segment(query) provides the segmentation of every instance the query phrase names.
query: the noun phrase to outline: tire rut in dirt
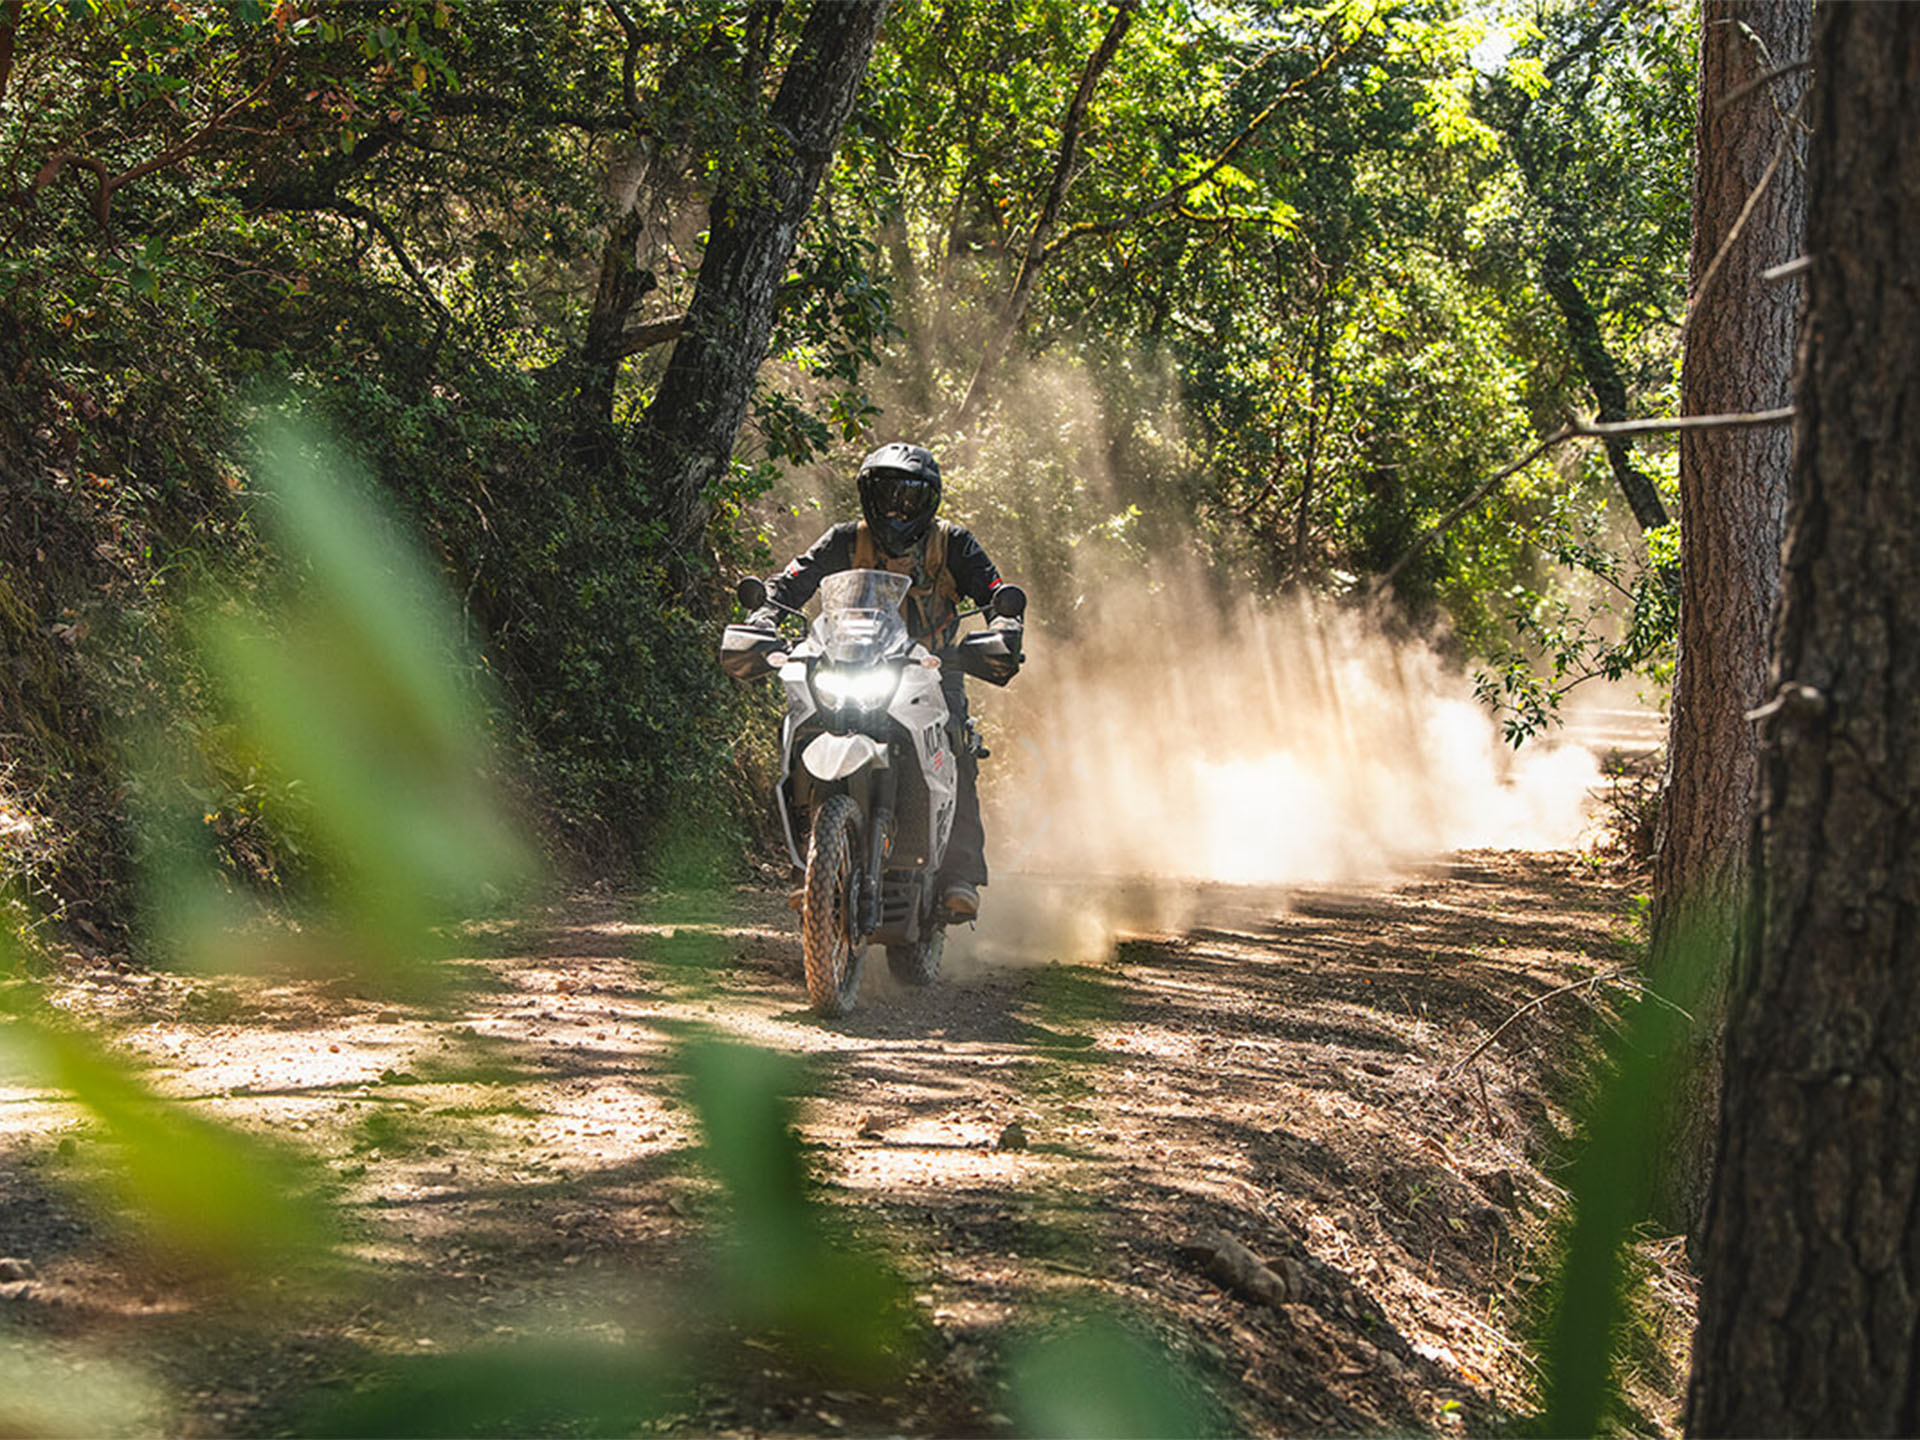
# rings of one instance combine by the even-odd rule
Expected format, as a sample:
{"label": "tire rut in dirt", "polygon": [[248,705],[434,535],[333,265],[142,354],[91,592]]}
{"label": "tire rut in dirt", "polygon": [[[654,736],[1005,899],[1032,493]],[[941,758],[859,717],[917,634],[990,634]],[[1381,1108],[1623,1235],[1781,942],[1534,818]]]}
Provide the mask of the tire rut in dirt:
{"label": "tire rut in dirt", "polygon": [[849,938],[852,881],[857,854],[858,810],[850,796],[836,794],[828,797],[815,811],[811,828],[802,910],[803,961],[810,1003],[818,1014],[832,1019],[850,1012],[858,995],[861,955]]}

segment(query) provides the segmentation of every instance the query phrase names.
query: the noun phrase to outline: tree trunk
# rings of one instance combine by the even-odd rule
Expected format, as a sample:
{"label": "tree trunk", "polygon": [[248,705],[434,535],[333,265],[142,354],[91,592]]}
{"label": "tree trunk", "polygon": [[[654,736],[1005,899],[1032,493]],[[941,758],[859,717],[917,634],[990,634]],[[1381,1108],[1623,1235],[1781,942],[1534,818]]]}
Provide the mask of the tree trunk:
{"label": "tree trunk", "polygon": [[[1697,1239],[1713,1157],[1727,968],[1743,886],[1757,766],[1751,711],[1762,701],[1791,460],[1791,434],[1783,427],[1683,431],[1680,444],[1682,550],[1680,635],[1654,884],[1656,903],[1651,972],[1656,985],[1689,992],[1677,997],[1696,1019],[1656,1170],[1655,1211],[1665,1223]],[[1770,69],[1807,57],[1811,22],[1811,0],[1707,0],[1702,15],[1691,266],[1694,290],[1682,380],[1683,414],[1754,412],[1790,404],[1798,287],[1764,282],[1760,272],[1800,254],[1805,226],[1804,170],[1797,153],[1777,166],[1730,248],[1722,249],[1783,143],[1799,151],[1798,112],[1806,73],[1790,74],[1726,100]]]}
{"label": "tree trunk", "polygon": [[707,491],[726,469],[767,346],[778,293],[804,221],[865,74],[885,11],[887,0],[815,0],[768,117],[774,143],[768,146],[764,172],[750,193],[721,193],[711,207],[710,236],[681,337],[643,421],[648,487],[653,507],[666,524],[680,588],[689,588],[708,517]]}
{"label": "tree trunk", "polygon": [[1743,924],[1731,1000],[1719,1171],[1713,1183],[1688,1429],[1700,1435],[1910,1435],[1920,1431],[1920,826],[1920,382],[1920,146],[1920,6],[1846,3],[1819,7],[1811,115],[1808,312],[1774,674],[1779,702],[1764,724],[1750,924]]}
{"label": "tree trunk", "polygon": [[[1626,385],[1617,362],[1606,347],[1596,311],[1573,275],[1574,254],[1565,239],[1549,238],[1542,259],[1542,284],[1564,319],[1577,361],[1597,404],[1596,418],[1605,423],[1628,420]],[[1632,464],[1629,446],[1623,441],[1610,438],[1603,442],[1615,479],[1642,531],[1667,525],[1670,519],[1651,478]],[[1551,213],[1549,227],[1554,236],[1563,236],[1580,223],[1577,216],[1557,208]]]}
{"label": "tree trunk", "polygon": [[646,227],[644,215],[636,203],[614,217],[603,246],[600,273],[579,356],[572,400],[575,450],[604,457],[612,449],[614,393],[624,351],[622,342],[629,315],[642,296],[655,287],[655,277],[639,265],[637,246]]}

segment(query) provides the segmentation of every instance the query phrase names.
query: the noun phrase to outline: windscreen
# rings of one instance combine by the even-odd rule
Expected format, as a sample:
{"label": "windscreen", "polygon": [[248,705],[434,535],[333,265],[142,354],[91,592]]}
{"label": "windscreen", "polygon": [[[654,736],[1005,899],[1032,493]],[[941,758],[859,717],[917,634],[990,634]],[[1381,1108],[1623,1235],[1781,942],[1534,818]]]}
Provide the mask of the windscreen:
{"label": "windscreen", "polygon": [[873,663],[892,651],[905,648],[908,630],[900,607],[912,583],[909,577],[884,571],[854,569],[827,576],[820,585],[821,613],[812,625],[812,634],[830,663],[856,665]]}

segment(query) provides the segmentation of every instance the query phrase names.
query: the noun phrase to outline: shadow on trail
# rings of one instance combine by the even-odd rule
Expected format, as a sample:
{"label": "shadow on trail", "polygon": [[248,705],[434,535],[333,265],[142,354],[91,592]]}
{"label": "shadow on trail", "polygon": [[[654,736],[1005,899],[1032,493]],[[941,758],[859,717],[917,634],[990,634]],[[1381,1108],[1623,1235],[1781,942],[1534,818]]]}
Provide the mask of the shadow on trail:
{"label": "shadow on trail", "polygon": [[[1458,1076],[1449,1069],[1525,1004],[1621,960],[1615,891],[1557,858],[1497,856],[1385,891],[1301,893],[1286,910],[1214,894],[1204,928],[1117,943],[1090,964],[955,965],[925,990],[893,984],[876,950],[858,1011],[831,1023],[806,1014],[791,916],[777,895],[589,900],[463,936],[475,980],[446,1013],[276,992],[259,1017],[277,1035],[303,1014],[337,1028],[301,1047],[313,1069],[181,1074],[182,1088],[275,1127],[300,1119],[342,1200],[356,1285],[285,1307],[274,1335],[251,1331],[242,1306],[183,1286],[164,1309],[136,1304],[149,1281],[12,1152],[0,1157],[0,1234],[37,1234],[38,1281],[0,1299],[0,1333],[64,1325],[49,1278],[106,1254],[124,1271],[111,1324],[170,1374],[215,1376],[186,1426],[253,1434],[303,1426],[315,1403],[378,1380],[451,1397],[489,1395],[542,1345],[556,1356],[541,1404],[606,1388],[607,1415],[680,1433],[1005,1433],[999,1386],[1030,1337],[1091,1302],[1136,1318],[1221,1405],[1236,1433],[1450,1433],[1503,1427],[1524,1409],[1525,1368],[1496,1311],[1522,1297],[1555,1161],[1555,1090],[1594,1024],[1596,999],[1576,990],[1528,1012]],[[707,1325],[729,1210],[703,1158],[681,1058],[690,1040],[719,1033],[805,1056],[797,1155],[844,1233],[911,1276],[917,1318],[907,1376],[887,1394],[828,1388],[776,1345]],[[1254,1297],[1195,1254],[1219,1230],[1299,1282],[1283,1302]],[[206,1044],[248,1018],[239,1000],[196,1020],[183,1028]],[[528,1429],[566,1428],[523,1409]]]}
{"label": "shadow on trail", "polygon": [[[1098,965],[985,965],[966,983],[864,996],[856,1016],[815,1026],[859,1045],[823,1057],[828,1129],[845,1136],[864,1112],[871,1132],[829,1150],[860,1204],[890,1214],[939,1257],[933,1304],[955,1315],[1000,1317],[966,1332],[1003,1334],[1014,1316],[1057,1302],[1064,1274],[1178,1326],[1221,1391],[1234,1394],[1241,1424],[1334,1431],[1478,1429],[1512,1422],[1528,1386],[1527,1361],[1492,1317],[1524,1293],[1527,1257],[1540,1240],[1562,1119],[1549,1098],[1566,1087],[1604,1001],[1578,989],[1517,1019],[1469,1070],[1448,1069],[1529,1002],[1626,959],[1616,890],[1563,857],[1480,856],[1388,891],[1300,893],[1287,909],[1162,939],[1121,940]],[[1291,1260],[1306,1277],[1304,1296],[1277,1308],[1231,1293],[1181,1251],[1193,1235],[1224,1229],[1271,1263]],[[995,1139],[1016,1118],[1027,1137],[1011,1155]]]}

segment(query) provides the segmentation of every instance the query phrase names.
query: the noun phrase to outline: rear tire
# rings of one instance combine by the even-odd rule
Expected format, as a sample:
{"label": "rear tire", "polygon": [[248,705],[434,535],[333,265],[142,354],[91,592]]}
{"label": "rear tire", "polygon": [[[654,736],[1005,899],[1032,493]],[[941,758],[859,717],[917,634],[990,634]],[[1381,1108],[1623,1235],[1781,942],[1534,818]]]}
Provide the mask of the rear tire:
{"label": "rear tire", "polygon": [[930,934],[911,944],[886,946],[886,951],[890,972],[897,981],[910,986],[928,986],[937,979],[944,951],[945,926],[935,925]]}
{"label": "rear tire", "polygon": [[858,994],[862,945],[854,943],[852,903],[858,851],[859,809],[846,794],[833,794],[816,808],[812,821],[801,911],[804,968],[810,1004],[817,1014],[829,1018],[843,1016],[851,1010]]}

